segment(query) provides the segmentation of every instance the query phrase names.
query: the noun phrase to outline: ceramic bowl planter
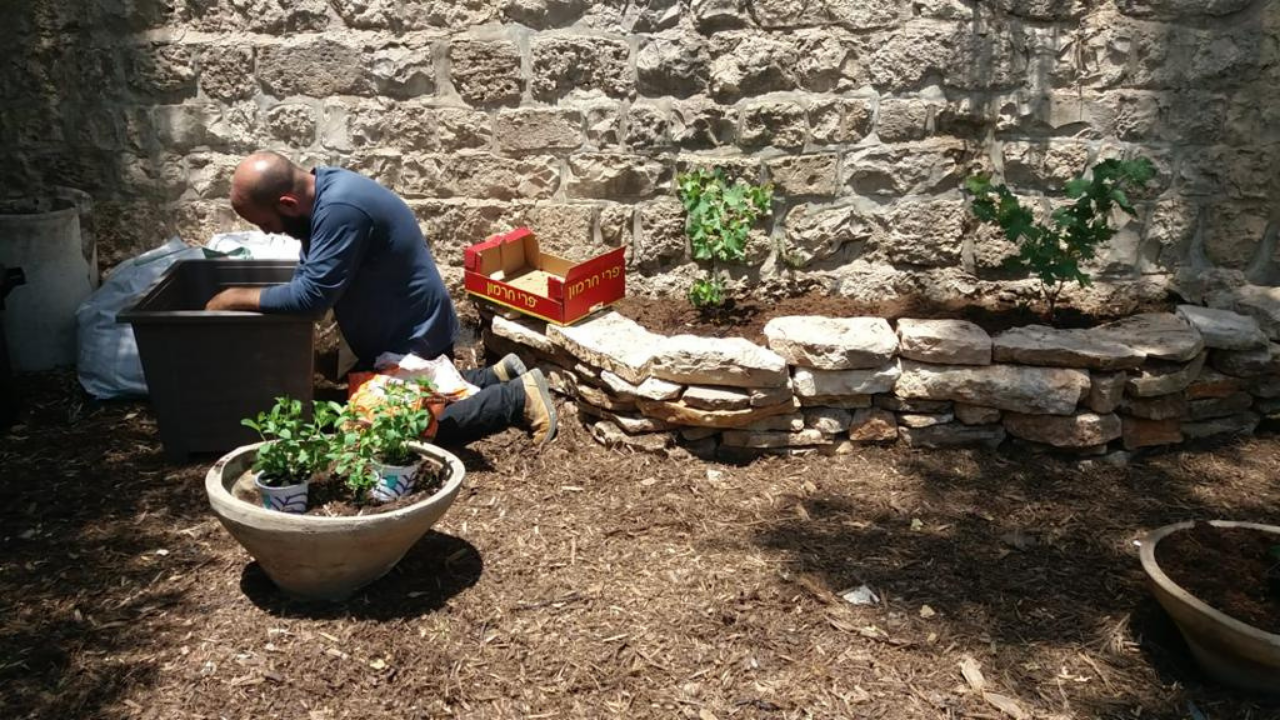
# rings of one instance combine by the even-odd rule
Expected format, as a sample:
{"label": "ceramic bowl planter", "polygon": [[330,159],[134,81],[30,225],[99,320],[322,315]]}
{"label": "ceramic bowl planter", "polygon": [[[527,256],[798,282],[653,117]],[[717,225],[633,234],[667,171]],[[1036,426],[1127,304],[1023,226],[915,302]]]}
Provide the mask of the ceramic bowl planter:
{"label": "ceramic bowl planter", "polygon": [[[1280,634],[1269,633],[1231,617],[1210,606],[1171,580],[1156,562],[1156,545],[1171,534],[1193,527],[1192,521],[1160,527],[1152,532],[1141,542],[1140,559],[1157,600],[1176,623],[1197,661],[1208,674],[1223,684],[1258,692],[1280,694]],[[1246,522],[1210,521],[1210,525],[1222,528],[1244,528],[1273,534],[1280,543],[1280,527]]]}
{"label": "ceramic bowl planter", "polygon": [[411,448],[422,457],[439,465],[444,476],[443,485],[434,494],[410,505],[389,512],[358,516],[313,516],[277,512],[233,496],[232,487],[250,469],[261,443],[241,447],[220,458],[206,475],[206,491],[212,508],[230,534],[256,559],[269,577],[287,594],[307,600],[341,600],[389,572],[402,557],[446,512],[458,493],[466,471],[457,456],[431,445],[414,443]]}

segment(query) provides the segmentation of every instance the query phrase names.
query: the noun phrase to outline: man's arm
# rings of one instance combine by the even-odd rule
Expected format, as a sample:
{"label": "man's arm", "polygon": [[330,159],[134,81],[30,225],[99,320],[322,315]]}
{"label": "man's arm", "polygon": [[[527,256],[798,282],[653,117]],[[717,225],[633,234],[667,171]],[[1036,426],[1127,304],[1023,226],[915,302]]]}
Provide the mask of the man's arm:
{"label": "man's arm", "polygon": [[329,206],[314,218],[309,250],[290,283],[268,287],[261,291],[257,300],[260,311],[269,313],[317,314],[332,307],[342,295],[357,273],[364,258],[373,224],[366,213],[350,205],[339,204]]}
{"label": "man's arm", "polygon": [[205,310],[210,311],[260,311],[260,296],[263,289],[255,287],[232,287],[223,290],[217,294],[206,303]]}

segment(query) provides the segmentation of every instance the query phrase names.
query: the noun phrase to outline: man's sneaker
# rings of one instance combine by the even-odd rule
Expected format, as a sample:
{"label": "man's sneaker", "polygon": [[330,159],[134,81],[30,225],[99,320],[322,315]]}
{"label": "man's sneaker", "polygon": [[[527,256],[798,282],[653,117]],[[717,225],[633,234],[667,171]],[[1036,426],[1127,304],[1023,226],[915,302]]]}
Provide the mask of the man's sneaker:
{"label": "man's sneaker", "polygon": [[520,379],[525,392],[524,420],[531,432],[535,444],[541,449],[555,437],[558,426],[558,419],[554,404],[544,376],[540,370],[535,369],[523,375]]}
{"label": "man's sneaker", "polygon": [[527,368],[517,355],[513,354],[508,354],[491,368],[500,381],[506,382],[526,374]]}

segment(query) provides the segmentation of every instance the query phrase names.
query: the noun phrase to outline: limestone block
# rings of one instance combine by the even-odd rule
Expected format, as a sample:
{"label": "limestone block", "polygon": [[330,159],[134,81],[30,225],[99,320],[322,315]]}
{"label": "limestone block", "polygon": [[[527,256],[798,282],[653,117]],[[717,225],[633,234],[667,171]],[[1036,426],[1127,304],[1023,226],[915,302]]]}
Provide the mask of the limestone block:
{"label": "limestone block", "polygon": [[815,429],[827,435],[835,435],[846,432],[849,428],[852,418],[852,414],[846,410],[838,408],[810,408],[802,410],[805,428]]}
{"label": "limestone block", "polygon": [[710,438],[719,436],[722,431],[716,428],[686,427],[681,427],[679,430],[680,437],[684,440],[694,442]]}
{"label": "limestone block", "polygon": [[1177,316],[1169,313],[1142,313],[1094,329],[1095,337],[1101,340],[1108,340],[1126,345],[1152,359],[1186,362],[1195,358],[1205,347],[1199,332]]}
{"label": "limestone block", "polygon": [[1065,330],[1035,325],[1011,329],[996,335],[993,339],[993,354],[995,361],[1056,367],[1074,367],[1104,370],[1135,368],[1142,364],[1145,355],[1129,346],[1100,337],[1092,330]]}
{"label": "limestone block", "polygon": [[1271,340],[1280,339],[1280,287],[1246,285],[1219,291],[1211,304],[1216,307],[1227,307],[1255,318]]}
{"label": "limestone block", "polygon": [[833,196],[837,193],[838,171],[838,156],[833,154],[817,154],[811,155],[785,156],[766,161],[770,179],[777,193],[786,196]]}
{"label": "limestone block", "polygon": [[804,429],[805,425],[804,415],[798,411],[791,413],[771,416],[756,421],[742,427],[742,429],[755,432],[798,432]]}
{"label": "limestone block", "polygon": [[1126,398],[1122,403],[1121,408],[1128,414],[1136,417],[1154,420],[1185,418],[1188,412],[1187,402],[1182,392],[1152,397]]}
{"label": "limestone block", "polygon": [[609,370],[603,370],[600,374],[601,379],[609,390],[618,396],[632,399],[641,398],[652,400],[673,400],[678,398],[684,390],[683,386],[651,377],[647,378],[638,385],[629,382]]}
{"label": "limestone block", "polygon": [[851,441],[862,444],[895,442],[898,438],[898,432],[895,415],[891,412],[878,408],[867,408],[858,410],[853,414],[848,432]]}
{"label": "limestone block", "polygon": [[866,370],[819,370],[803,367],[795,367],[792,382],[796,395],[804,399],[870,395],[892,391],[895,383],[901,374],[901,370],[897,362],[890,362],[878,368]]}
{"label": "limestone block", "polygon": [[746,148],[756,148],[768,146],[779,148],[797,150],[803,146],[807,138],[807,126],[804,108],[797,103],[771,100],[750,102],[742,110],[742,121],[739,139],[739,144]]}
{"label": "limestone block", "polygon": [[635,239],[633,261],[641,267],[654,267],[683,259],[686,253],[685,215],[682,204],[675,198],[661,198],[654,201],[640,204],[635,207],[638,234]]}
{"label": "limestone block", "polygon": [[1182,442],[1181,421],[1177,419],[1154,420],[1125,416],[1122,419],[1122,433],[1123,443],[1126,450],[1133,450],[1146,447],[1177,444]]}
{"label": "limestone block", "polygon": [[[197,78],[195,53],[189,46],[173,43],[157,43],[136,48],[128,55],[127,74],[130,87],[139,94],[158,96],[185,94],[194,94]],[[244,70],[251,73],[251,67]]]}
{"label": "limestone block", "polygon": [[826,206],[811,204],[802,204],[794,207],[786,214],[784,222],[786,243],[789,250],[802,265],[833,256],[845,245],[868,239],[873,234],[873,225],[852,205]]}
{"label": "limestone block", "polygon": [[954,138],[934,138],[922,142],[897,145],[879,145],[853,150],[847,154],[844,163],[845,172],[844,185],[849,191],[866,196],[900,196],[914,194],[940,193],[958,187],[963,174],[964,143]]}
{"label": "limestone block", "polygon": [[630,50],[625,40],[591,36],[565,36],[535,37],[531,44],[532,68],[530,88],[534,98],[545,101],[554,100],[572,91],[597,90],[609,96],[621,98],[629,97],[634,93],[635,77],[629,62]]}
{"label": "limestone block", "polygon": [[699,35],[684,33],[674,37],[653,37],[641,45],[636,56],[636,72],[638,93],[648,96],[662,96],[687,97],[705,92],[709,85],[711,57],[706,42]]}
{"label": "limestone block", "polygon": [[[947,78],[948,85],[963,89],[977,89],[1015,84],[1024,81],[1027,65],[1026,55],[1018,51],[1019,33],[1007,26],[994,28],[983,34],[967,33],[967,24],[917,20],[906,24],[884,38],[864,60],[871,84],[892,91],[916,89],[931,74]],[[983,63],[973,62],[978,57],[984,58]]]}
{"label": "limestone block", "polygon": [[689,0],[689,10],[698,29],[708,31],[740,27],[748,23],[749,17],[744,6],[744,0]]}
{"label": "limestone block", "polygon": [[527,156],[519,158],[506,158],[483,152],[464,151],[448,155],[422,158],[429,169],[434,164],[440,174],[438,193],[447,196],[495,198],[500,199],[531,198],[547,198],[554,194],[560,182],[559,162],[552,156]]}
{"label": "limestone block", "polygon": [[369,95],[373,87],[366,73],[366,58],[362,48],[327,37],[303,37],[287,40],[281,44],[264,46],[258,50],[258,78],[265,92],[278,98],[302,95],[318,98],[325,98],[335,95]]}
{"label": "limestone block", "polygon": [[691,407],[710,410],[739,410],[751,407],[751,393],[747,390],[743,390],[711,386],[690,385],[681,396],[680,401]]}
{"label": "limestone block", "polygon": [[655,350],[664,338],[648,331],[633,321],[615,312],[609,311],[571,326],[547,326],[547,337],[554,344],[565,349],[584,362],[611,372],[633,384],[643,383],[649,376],[649,366]]}
{"label": "limestone block", "polygon": [[316,140],[317,121],[313,107],[299,103],[286,103],[270,108],[266,114],[266,125],[273,136],[295,147],[304,148],[311,146]]}
{"label": "limestone block", "polygon": [[901,18],[901,5],[894,0],[876,0],[869,2],[850,3],[837,0],[819,0],[811,3],[800,0],[756,0],[751,4],[754,15],[761,26],[769,29],[836,25],[858,30],[867,30],[892,25]]}
{"label": "limestone block", "polygon": [[230,196],[231,180],[235,169],[241,157],[211,153],[193,153],[187,155],[188,183],[200,198],[218,201],[223,201]]}
{"label": "limestone block", "polygon": [[368,74],[378,94],[399,99],[407,99],[434,92],[436,88],[432,44],[418,42],[408,43],[393,41],[366,48],[365,52],[369,59]]}
{"label": "limestone block", "polygon": [[[633,243],[634,210],[630,205],[619,203],[610,203],[599,206],[597,223],[600,233],[600,240],[608,248],[625,247],[630,250]],[[631,260],[630,253],[624,253],[629,261]]]}
{"label": "limestone block", "polygon": [[905,358],[936,364],[977,365],[990,365],[992,358],[992,339],[982,328],[968,321],[943,319],[932,320],[904,319],[897,320],[899,343],[899,353]]}
{"label": "limestone block", "polygon": [[611,422],[624,432],[632,435],[646,433],[663,432],[673,430],[676,426],[657,419],[637,415],[632,411],[628,412],[607,410],[592,406],[586,403],[580,402],[576,405],[582,414]]}
{"label": "limestone block", "polygon": [[817,144],[854,144],[859,142],[871,132],[874,113],[874,99],[865,97],[855,97],[819,102],[809,109],[812,141]]}
{"label": "limestone block", "polygon": [[905,359],[902,363],[902,374],[895,387],[895,393],[900,397],[956,401],[1030,414],[1068,415],[1074,413],[1077,403],[1089,388],[1089,375],[1081,370],[1004,365],[994,365],[979,367],[929,365]]}
{"label": "limestone block", "polygon": [[158,106],[153,109],[153,123],[158,140],[167,150],[182,151],[208,144],[211,138],[208,128],[219,114],[215,106],[204,104],[189,104],[191,105]]}
{"label": "limestone block", "polygon": [[1225,375],[1209,367],[1204,367],[1196,378],[1186,389],[1186,397],[1190,400],[1196,400],[1225,397],[1233,394],[1242,388],[1242,381],[1238,378]]}
{"label": "limestone block", "polygon": [[1254,318],[1227,310],[1214,309],[1188,305],[1180,305],[1177,309],[1177,315],[1197,329],[1203,338],[1205,347],[1213,349],[1242,351],[1264,347],[1268,344],[1267,338]]}
{"label": "limestone block", "polygon": [[853,410],[872,407],[872,395],[821,395],[802,397],[796,396],[802,406],[810,408],[815,407],[827,407]]}
{"label": "limestone block", "polygon": [[733,108],[720,105],[706,98],[697,97],[674,103],[671,130],[673,142],[683,148],[694,149],[705,149],[732,145],[736,139],[737,111]]}
{"label": "limestone block", "polygon": [[663,107],[649,103],[636,103],[631,106],[627,116],[626,145],[633,150],[659,150],[669,147],[672,143],[670,136],[671,124],[667,112]]}
{"label": "limestone block", "polygon": [[981,425],[997,423],[1001,420],[1002,412],[995,408],[985,407],[956,402],[954,409],[955,418],[965,425]]}
{"label": "limestone block", "polygon": [[[841,370],[881,368],[895,356],[898,345],[898,338],[885,319],[872,317],[850,318],[830,318],[819,316],[788,316],[771,319],[765,326],[763,332],[771,348],[791,364],[824,370]],[[805,394],[836,394],[810,392]],[[858,392],[885,392],[883,390]]]}
{"label": "limestone block", "polygon": [[594,439],[601,444],[610,447],[623,446],[646,452],[665,453],[666,449],[672,445],[673,441],[669,433],[653,433],[636,435],[626,433],[615,424],[607,420],[603,420],[589,425],[589,431]]}
{"label": "limestone block", "polygon": [[257,83],[253,72],[254,62],[254,53],[253,48],[240,45],[207,47],[200,55],[200,67],[199,84],[205,95],[217,100],[229,102],[251,98],[257,90]]}
{"label": "limestone block", "polygon": [[519,103],[524,87],[524,81],[521,74],[521,60],[519,48],[513,42],[467,39],[453,39],[449,47],[450,70],[453,83],[458,93],[467,103],[480,106],[503,105],[514,105]]}
{"label": "limestone block", "polygon": [[1126,393],[1136,397],[1150,397],[1182,392],[1197,378],[1203,368],[1207,354],[1202,352],[1189,363],[1167,362],[1148,360],[1136,375],[1130,376],[1126,382]]}
{"label": "limestone block", "polygon": [[776,91],[795,90],[798,84],[795,69],[794,45],[781,38],[751,33],[735,33],[714,35],[711,49],[710,86],[712,96],[719,100],[729,101]]}
{"label": "limestone block", "polygon": [[1257,377],[1275,372],[1275,359],[1280,346],[1272,344],[1262,347],[1249,350],[1230,351],[1226,350],[1215,350],[1210,355],[1211,365],[1216,369],[1228,375],[1241,378]]}
{"label": "limestone block", "polygon": [[933,414],[951,412],[954,405],[951,401],[940,401],[904,398],[891,394],[876,394],[874,398],[874,406],[897,413]]}
{"label": "limestone block", "polygon": [[1246,412],[1238,415],[1197,422],[1184,422],[1181,427],[1181,431],[1187,439],[1192,440],[1229,435],[1249,435],[1253,433],[1260,420],[1260,416],[1253,412]]}
{"label": "limestone block", "polygon": [[903,198],[877,208],[873,214],[875,229],[868,244],[868,258],[886,261],[891,264],[933,267],[948,267],[960,264],[965,232],[965,208],[961,198],[952,196],[943,198]]}
{"label": "limestone block", "polygon": [[521,152],[551,150],[570,150],[579,147],[584,139],[582,114],[578,111],[553,108],[521,108],[498,111],[495,122],[495,132],[500,148],[508,152]]}
{"label": "limestone block", "polygon": [[1246,381],[1244,389],[1253,396],[1260,398],[1268,399],[1280,397],[1280,376],[1274,375],[1269,375],[1252,378]]}
{"label": "limestone block", "polygon": [[1002,421],[1009,434],[1022,439],[1046,444],[1061,448],[1081,448],[1101,445],[1120,437],[1122,433],[1120,418],[1114,414],[1081,413],[1067,416],[1031,415],[1015,413],[1006,413]]}
{"label": "limestone block", "polygon": [[570,177],[567,190],[572,198],[604,198],[611,199],[648,197],[666,187],[671,177],[670,168],[660,160],[643,156],[614,153],[578,153],[569,158]]}
{"label": "limestone block", "polygon": [[899,436],[910,447],[937,448],[972,446],[979,446],[995,449],[1005,439],[1006,431],[1002,425],[967,425],[952,423],[919,428],[899,427]]}
{"label": "limestone block", "polygon": [[1090,389],[1086,402],[1089,409],[1098,414],[1105,414],[1113,412],[1121,403],[1128,378],[1127,374],[1123,372],[1116,372],[1110,373],[1094,371],[1090,373],[1091,382]]}
{"label": "limestone block", "polygon": [[690,335],[677,335],[660,341],[653,350],[650,372],[653,376],[672,382],[691,384],[723,385],[748,388],[785,386],[788,380],[787,366],[782,357],[742,338],[708,338]]}
{"label": "limestone block", "polygon": [[777,415],[787,415],[799,409],[799,402],[742,410],[723,411],[701,410],[676,402],[639,399],[636,404],[644,415],[677,425],[689,425],[722,428],[741,428],[765,418]]}
{"label": "limestone block", "polygon": [[941,414],[898,414],[897,421],[899,426],[909,428],[923,428],[952,422],[956,419],[953,413],[943,413]]}
{"label": "limestone block", "polygon": [[723,444],[730,447],[762,448],[802,447],[828,444],[832,443],[832,438],[816,429],[807,429],[794,433],[768,432],[754,432],[739,430],[728,430],[723,433],[722,438]]}
{"label": "limestone block", "polygon": [[883,98],[879,104],[879,118],[876,127],[877,136],[884,142],[904,142],[922,140],[929,135],[928,125],[933,110],[930,102],[917,98]]}
{"label": "limestone block", "polygon": [[793,387],[789,381],[786,385],[770,388],[751,388],[750,393],[750,403],[752,407],[761,407],[783,403],[790,403],[794,396]]}
{"label": "limestone block", "polygon": [[585,383],[579,383],[577,387],[577,397],[580,402],[580,406],[590,405],[598,409],[624,413],[636,411],[637,407],[634,401],[629,399],[621,399],[612,395],[608,392]]}
{"label": "limestone block", "polygon": [[453,0],[419,0],[414,2],[402,3],[399,8],[404,26],[409,29],[420,30],[442,29],[452,31],[456,31],[463,28],[499,21],[501,17],[500,12],[503,8],[500,3],[483,0],[473,0],[466,2],[457,2]]}
{"label": "limestone block", "polygon": [[1238,392],[1228,396],[1188,401],[1188,416],[1191,421],[1201,421],[1234,415],[1249,410],[1253,403],[1253,396],[1247,392]]}
{"label": "limestone block", "polygon": [[397,10],[395,0],[331,0],[332,6],[348,27],[361,29],[384,30],[391,28],[397,17]]}
{"label": "limestone block", "polygon": [[1047,144],[1043,142],[1007,142],[1002,147],[1002,157],[1008,182],[1019,189],[1033,189],[1043,188],[1059,190],[1087,164],[1090,150],[1089,144],[1076,140],[1050,140]]}
{"label": "limestone block", "polygon": [[1197,15],[1218,16],[1230,15],[1242,11],[1251,4],[1250,0],[1119,0],[1116,4],[1118,10],[1127,15],[1143,17],[1178,18]]}

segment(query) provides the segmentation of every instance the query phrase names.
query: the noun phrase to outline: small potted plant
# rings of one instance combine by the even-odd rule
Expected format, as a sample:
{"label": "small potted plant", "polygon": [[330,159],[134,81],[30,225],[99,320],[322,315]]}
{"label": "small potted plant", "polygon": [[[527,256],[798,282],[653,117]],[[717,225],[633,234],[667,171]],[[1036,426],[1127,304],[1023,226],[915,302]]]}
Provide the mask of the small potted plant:
{"label": "small potted plant", "polygon": [[286,397],[279,397],[270,412],[260,412],[256,418],[242,420],[242,424],[255,430],[265,442],[257,454],[252,467],[255,485],[261,495],[263,506],[269,509],[290,513],[302,513],[306,511],[309,484],[314,475],[326,469],[329,463],[329,439],[323,431],[334,422],[334,413],[327,404],[316,404],[313,408],[313,420],[304,418],[301,401]]}
{"label": "small potted plant", "polygon": [[410,444],[419,442],[434,418],[426,402],[434,390],[428,381],[423,380],[416,383],[389,382],[383,388],[383,400],[367,409],[363,416],[353,405],[346,408],[337,425],[344,429],[333,437],[330,458],[333,462],[335,473],[342,477],[358,502],[369,501],[386,504],[412,491],[422,459]]}

